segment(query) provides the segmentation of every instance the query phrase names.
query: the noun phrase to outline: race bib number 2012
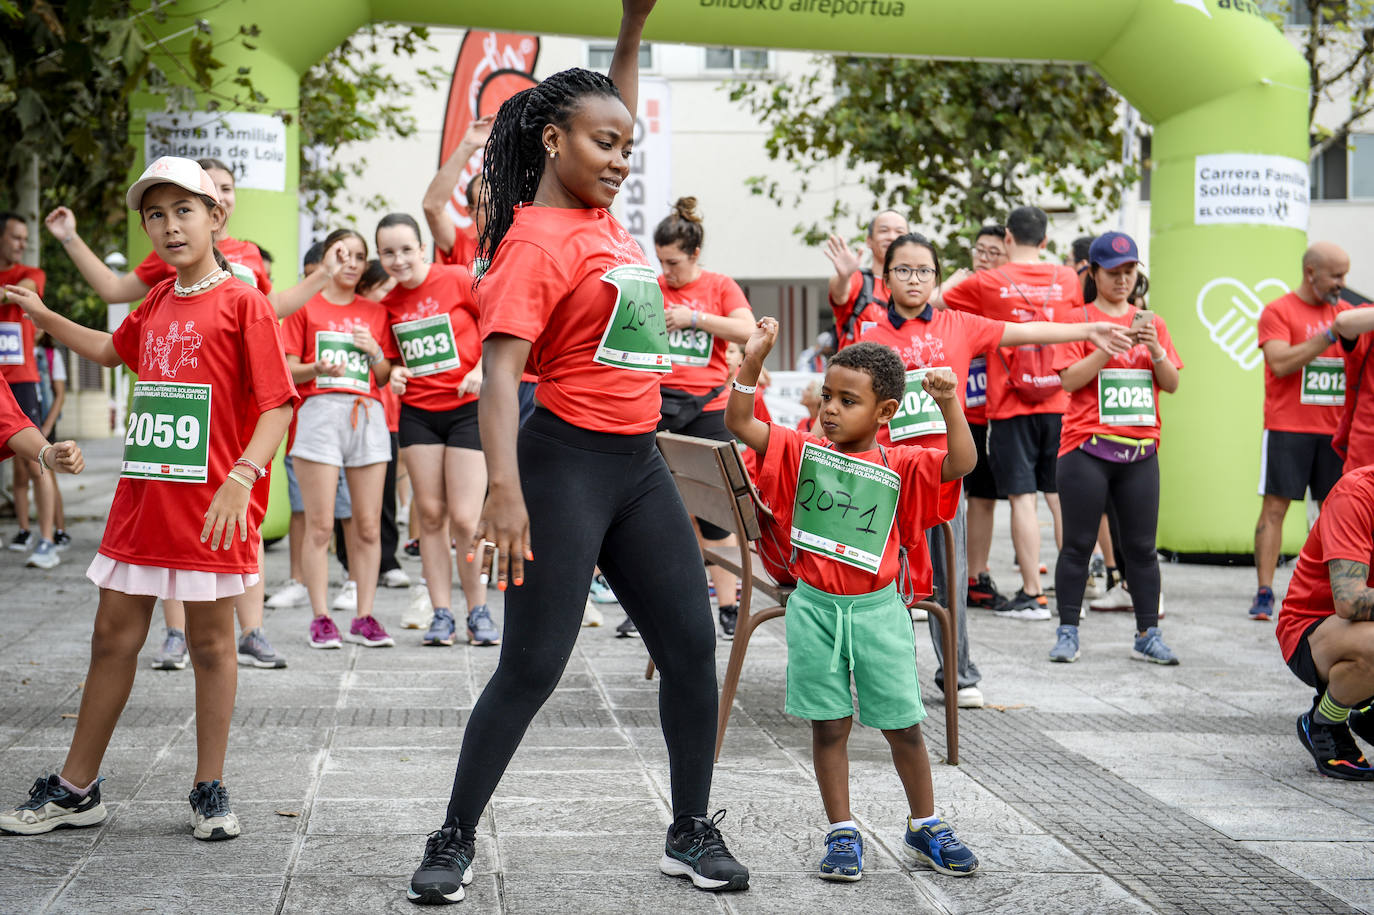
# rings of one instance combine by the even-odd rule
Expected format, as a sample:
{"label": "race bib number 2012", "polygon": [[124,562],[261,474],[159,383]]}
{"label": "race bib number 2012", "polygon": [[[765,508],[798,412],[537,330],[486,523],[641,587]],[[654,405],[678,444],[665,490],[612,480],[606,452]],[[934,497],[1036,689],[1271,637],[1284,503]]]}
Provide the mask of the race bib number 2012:
{"label": "race bib number 2012", "polygon": [[1346,378],[1344,360],[1339,358],[1320,357],[1303,367],[1300,402],[1305,405],[1328,406],[1343,406],[1345,401]]}
{"label": "race bib number 2012", "polygon": [[807,442],[803,446],[793,510],[791,541],[794,546],[874,573],[878,571],[895,518],[901,483],[899,475],[888,468]]}
{"label": "race bib number 2012", "polygon": [[131,408],[126,429],[121,476],[128,478],[204,484],[208,478],[208,460],[211,405],[211,386],[207,384],[139,381],[135,383]]}
{"label": "race bib number 2012", "polygon": [[601,341],[593,358],[595,362],[609,366],[634,370],[666,373],[672,369],[662,294],[655,271],[646,265],[623,264],[608,270],[601,279],[616,288],[616,304],[603,332]]}

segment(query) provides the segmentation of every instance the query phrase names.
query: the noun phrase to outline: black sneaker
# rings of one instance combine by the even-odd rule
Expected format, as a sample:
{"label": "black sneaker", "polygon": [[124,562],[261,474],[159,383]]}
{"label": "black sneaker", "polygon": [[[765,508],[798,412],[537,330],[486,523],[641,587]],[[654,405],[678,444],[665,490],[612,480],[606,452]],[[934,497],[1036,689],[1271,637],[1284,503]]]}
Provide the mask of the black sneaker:
{"label": "black sneaker", "polygon": [[69,534],[64,529],[59,529],[54,532],[53,542],[59,551],[65,550],[71,545],[72,540]]}
{"label": "black sneaker", "polygon": [[748,890],[749,871],[729,853],[717,824],[724,818],[725,810],[720,810],[710,819],[699,817],[693,819],[692,827],[675,834],[673,827],[669,828],[664,854],[660,863],[660,871],[666,875],[688,877],[697,888],[714,891]]}
{"label": "black sneaker", "polygon": [[421,866],[412,875],[407,894],[408,899],[416,904],[437,905],[456,903],[464,899],[464,887],[473,881],[472,865],[475,849],[473,842],[463,840],[457,826],[447,826],[428,835]]}
{"label": "black sneaker", "polygon": [[1338,779],[1357,781],[1374,781],[1374,769],[1364,757],[1354,740],[1347,724],[1333,725],[1316,721],[1311,710],[1297,719],[1297,731],[1300,741],[1313,756],[1317,769],[1321,774]]}
{"label": "black sneaker", "polygon": [[999,592],[989,573],[983,572],[974,579],[969,580],[966,598],[968,607],[976,607],[995,611],[999,610],[1007,604],[1007,598]]}
{"label": "black sneaker", "polygon": [[32,538],[31,530],[22,529],[17,532],[8,545],[8,549],[18,552],[24,552],[28,551]]}
{"label": "black sneaker", "polygon": [[404,555],[411,559],[420,559],[420,551],[418,539],[411,539],[404,544],[403,551]]}
{"label": "black sneaker", "polygon": [[239,821],[230,808],[227,790],[219,779],[207,782],[198,782],[188,796],[192,810],[193,835],[196,839],[204,841],[220,841],[238,837],[241,831]]}
{"label": "black sneaker", "polygon": [[107,812],[100,799],[99,779],[84,797],[75,796],[61,784],[56,773],[37,778],[29,793],[29,800],[16,808],[0,813],[0,833],[19,835],[35,835],[62,828],[77,828],[98,825],[105,820]]}
{"label": "black sneaker", "polygon": [[1353,734],[1368,744],[1374,744],[1374,705],[1367,705],[1362,708],[1352,709],[1347,723]]}
{"label": "black sneaker", "polygon": [[718,611],[719,622],[722,633],[725,640],[733,640],[736,628],[738,616],[738,605],[721,606]]}
{"label": "black sneaker", "polygon": [[625,620],[616,627],[616,638],[640,638],[637,628],[631,619],[627,616]]}

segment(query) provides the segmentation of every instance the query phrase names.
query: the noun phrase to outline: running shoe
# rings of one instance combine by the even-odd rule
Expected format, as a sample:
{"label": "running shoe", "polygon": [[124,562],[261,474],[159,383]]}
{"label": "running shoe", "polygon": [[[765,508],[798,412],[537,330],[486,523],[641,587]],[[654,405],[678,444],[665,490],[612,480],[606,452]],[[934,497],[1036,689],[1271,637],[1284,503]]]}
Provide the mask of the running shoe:
{"label": "running shoe", "polygon": [[280,589],[267,599],[265,606],[274,609],[284,609],[309,604],[309,594],[303,583],[291,579]]}
{"label": "running shoe", "polygon": [[184,630],[168,627],[164,631],[164,639],[161,647],[151,665],[154,670],[184,670],[187,664],[188,654]]}
{"label": "running shoe", "polygon": [[410,559],[415,560],[420,559],[419,539],[410,539],[404,544],[403,551],[404,556]]}
{"label": "running shoe", "polygon": [[411,586],[411,580],[407,573],[402,569],[398,567],[388,570],[379,577],[379,585],[383,587],[395,589],[407,588]]}
{"label": "running shoe", "polygon": [[103,779],[99,777],[85,796],[75,795],[62,785],[56,773],[37,778],[29,793],[29,800],[15,808],[0,814],[0,833],[19,835],[37,835],[57,829],[90,827],[102,823],[106,818],[108,812],[101,801],[99,784]]}
{"label": "running shoe", "polygon": [[1300,741],[1313,757],[1319,773],[1338,779],[1356,781],[1374,781],[1374,770],[1359,749],[1346,724],[1327,724],[1316,720],[1310,710],[1297,719],[1297,733]]}
{"label": "running shoe", "polygon": [[32,537],[31,531],[26,529],[22,529],[17,532],[8,545],[8,550],[19,552],[26,552],[30,549]]}
{"label": "running shoe", "polygon": [[330,617],[326,616],[318,616],[312,618],[309,629],[310,647],[317,649],[339,649],[342,645],[342,639],[339,631]]}
{"label": "running shoe", "polygon": [[356,582],[350,580],[345,582],[341,590],[331,605],[332,610],[336,611],[356,613],[357,609],[357,589]]}
{"label": "running shoe", "polygon": [[995,611],[998,616],[1026,621],[1041,621],[1050,619],[1051,615],[1048,605],[1048,599],[1044,594],[1032,595],[1027,594],[1023,589],[1018,589],[1014,597],[1001,608]]}
{"label": "running shoe", "polygon": [[1049,653],[1049,660],[1053,662],[1070,663],[1074,662],[1080,658],[1078,626],[1073,625],[1060,625],[1056,631],[1056,642]]}
{"label": "running shoe", "polygon": [[956,693],[956,706],[959,708],[982,708],[985,702],[984,697],[980,689],[975,685],[971,685],[963,688],[959,688]]}
{"label": "running shoe", "polygon": [[1271,587],[1259,587],[1249,610],[1250,619],[1256,621],[1269,621],[1274,613],[1275,596]]}
{"label": "running shoe", "polygon": [[407,896],[411,901],[421,904],[441,905],[462,901],[465,895],[464,887],[473,881],[472,863],[476,844],[462,839],[457,827],[447,826],[428,835],[421,864],[413,875],[408,888]]}
{"label": "running shoe", "polygon": [[1007,603],[1006,597],[1000,593],[988,572],[982,572],[975,578],[970,578],[967,591],[967,606],[998,611]]}
{"label": "running shoe", "polygon": [[495,646],[500,644],[500,634],[493,621],[486,604],[482,604],[468,612],[466,623],[469,644],[477,646]]}
{"label": "running shoe", "polygon": [[1085,589],[1084,597],[1089,600],[1104,597],[1106,590],[1106,569],[1104,557],[1095,554],[1090,561],[1088,577]]}
{"label": "running shoe", "polygon": [[401,627],[407,629],[420,629],[425,628],[428,622],[432,619],[434,612],[427,586],[422,582],[411,587],[408,604],[401,617]]}
{"label": "running shoe", "polygon": [[1137,636],[1134,640],[1132,654],[1133,659],[1171,666],[1178,665],[1179,660],[1162,640],[1159,627],[1149,627],[1143,635]]}
{"label": "running shoe", "polygon": [[429,628],[422,640],[422,644],[426,646],[451,646],[455,643],[456,633],[456,622],[449,609],[441,607],[435,609]]}
{"label": "running shoe", "polygon": [[861,879],[863,864],[863,845],[861,836],[856,828],[842,827],[829,832],[825,839],[826,851],[819,864],[820,877],[827,880],[855,882]]}
{"label": "running shoe", "polygon": [[204,841],[219,841],[238,837],[241,831],[239,822],[235,814],[230,810],[228,792],[219,779],[208,782],[198,782],[190,793],[189,800],[192,810],[193,835],[196,839]]}
{"label": "running shoe", "polygon": [[32,553],[27,558],[26,566],[49,570],[59,565],[61,560],[56,547],[52,541],[45,539],[40,539]]}
{"label": "running shoe", "polygon": [[959,877],[971,875],[978,868],[978,859],[954,834],[948,824],[938,818],[934,824],[924,825],[917,829],[912,829],[909,820],[903,841],[903,850],[913,860],[943,874]]}
{"label": "running shoe", "polygon": [[603,625],[604,621],[604,617],[600,609],[594,604],[589,596],[585,602],[584,611],[582,622],[582,627],[599,627]]}
{"label": "running shoe", "polygon": [[636,626],[628,616],[616,628],[616,638],[639,638],[640,636]]}
{"label": "running shoe", "polygon": [[593,578],[590,587],[590,599],[597,603],[618,603],[618,600],[602,574],[598,573]]}
{"label": "running shoe", "polygon": [[261,626],[244,632],[237,645],[238,664],[263,669],[283,669],[287,667],[287,661],[277,653],[267,638]]}
{"label": "running shoe", "polygon": [[344,637],[347,641],[369,647],[392,647],[395,643],[373,615],[367,615],[354,618],[351,624],[349,633]]}
{"label": "running shoe", "polygon": [[1123,584],[1116,584],[1109,589],[1104,597],[1090,601],[1088,605],[1091,610],[1098,612],[1131,612],[1133,608],[1133,600],[1129,592]]}
{"label": "running shoe", "polygon": [[65,551],[72,544],[72,539],[68,533],[63,529],[59,529],[54,532],[53,543],[59,551]]}
{"label": "running shoe", "polygon": [[721,630],[725,640],[733,640],[735,634],[738,617],[738,605],[732,605],[732,606],[720,607],[718,611],[718,616]]}
{"label": "running shoe", "polygon": [[1351,732],[1369,744],[1374,744],[1374,705],[1367,705],[1362,708],[1352,709],[1347,723]]}
{"label": "running shoe", "polygon": [[691,827],[677,832],[670,826],[665,844],[665,851],[660,863],[660,871],[666,875],[688,877],[697,888],[714,891],[744,890],[748,888],[749,871],[731,855],[717,826],[726,813],[720,809],[712,818],[694,817]]}

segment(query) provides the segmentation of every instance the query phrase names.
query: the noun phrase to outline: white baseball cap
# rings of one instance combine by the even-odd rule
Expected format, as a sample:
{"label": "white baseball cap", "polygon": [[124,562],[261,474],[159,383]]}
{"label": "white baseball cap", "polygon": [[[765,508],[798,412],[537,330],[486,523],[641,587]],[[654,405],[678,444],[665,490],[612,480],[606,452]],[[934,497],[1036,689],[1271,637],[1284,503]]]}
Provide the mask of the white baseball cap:
{"label": "white baseball cap", "polygon": [[127,204],[133,210],[140,211],[142,198],[147,189],[159,184],[170,183],[197,194],[207,196],[217,203],[221,203],[215,184],[206,171],[195,160],[179,157],[165,156],[157,159],[148,165],[142,176],[131,186],[126,195]]}

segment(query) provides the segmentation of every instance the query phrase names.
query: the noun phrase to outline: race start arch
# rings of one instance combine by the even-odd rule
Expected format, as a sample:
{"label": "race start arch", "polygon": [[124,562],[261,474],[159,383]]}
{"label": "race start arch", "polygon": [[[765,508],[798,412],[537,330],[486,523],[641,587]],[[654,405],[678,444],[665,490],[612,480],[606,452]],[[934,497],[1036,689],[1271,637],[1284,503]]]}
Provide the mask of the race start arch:
{"label": "race start arch", "polygon": [[[1224,0],[980,0],[975,5],[958,0],[660,0],[646,27],[645,40],[947,58],[1089,63],[1153,125],[1151,194],[1150,305],[1165,316],[1186,366],[1183,388],[1163,404],[1161,547],[1188,553],[1245,553],[1251,551],[1260,436],[1262,391],[1255,329],[1259,308],[1298,280],[1307,227],[1307,69],[1301,58],[1252,1]],[[371,21],[402,21],[532,33],[609,37],[617,33],[621,5],[615,0],[335,0],[325,6],[276,0],[238,0],[178,15],[178,5],[163,7],[169,18],[157,27],[175,50],[203,14],[217,36],[228,37],[250,22],[260,28],[256,51],[226,41],[214,51],[229,71],[249,66],[255,86],[269,97],[265,110],[296,108],[301,73],[359,27]],[[251,117],[239,117],[236,155],[256,157],[269,190],[239,185],[235,235],[259,241],[278,255],[278,282],[292,281],[297,257],[299,151],[294,123],[275,139]],[[130,138],[143,150],[146,111],[133,111]],[[1285,545],[1295,551],[1305,532],[1296,512]],[[131,249],[146,252],[148,244],[132,220]],[[141,152],[132,174],[145,167]]]}

